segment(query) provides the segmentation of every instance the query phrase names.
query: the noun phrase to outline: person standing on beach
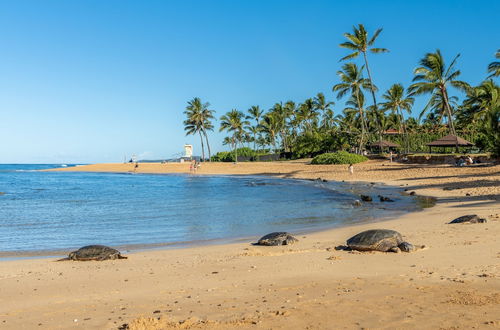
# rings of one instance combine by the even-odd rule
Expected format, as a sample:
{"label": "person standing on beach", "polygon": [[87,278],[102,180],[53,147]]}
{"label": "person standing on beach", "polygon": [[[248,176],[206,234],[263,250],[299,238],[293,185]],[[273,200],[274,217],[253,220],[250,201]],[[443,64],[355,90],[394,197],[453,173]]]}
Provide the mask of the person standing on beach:
{"label": "person standing on beach", "polygon": [[354,170],[353,164],[350,164],[348,168],[348,170],[351,176],[352,174],[353,176]]}

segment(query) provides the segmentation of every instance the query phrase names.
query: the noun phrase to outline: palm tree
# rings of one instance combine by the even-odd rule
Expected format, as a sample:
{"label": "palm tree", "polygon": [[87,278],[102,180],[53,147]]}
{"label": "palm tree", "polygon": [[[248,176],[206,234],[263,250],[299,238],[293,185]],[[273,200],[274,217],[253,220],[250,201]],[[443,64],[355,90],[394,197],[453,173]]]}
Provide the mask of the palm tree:
{"label": "palm tree", "polygon": [[455,56],[448,68],[446,66],[443,58],[439,49],[434,53],[428,53],[420,61],[420,66],[414,70],[415,77],[413,79],[414,83],[408,88],[411,96],[431,93],[432,95],[429,103],[435,100],[436,96],[442,98],[443,104],[447,114],[450,133],[456,135],[453,119],[452,110],[450,105],[447,87],[450,85],[460,90],[466,91],[470,87],[467,83],[455,79],[461,74],[460,70],[455,70],[454,66],[460,54]]}
{"label": "palm tree", "polygon": [[262,119],[259,126],[262,131],[267,135],[269,141],[273,147],[275,153],[277,152],[276,141],[278,135],[280,130],[281,122],[278,114],[274,112],[270,112],[265,114]]}
{"label": "palm tree", "polygon": [[314,97],[313,101],[316,109],[321,111],[323,117],[324,116],[326,112],[333,112],[331,108],[335,103],[333,101],[329,101],[327,102],[325,97],[323,93],[319,93]]}
{"label": "palm tree", "polygon": [[[489,64],[488,69],[488,73],[490,73],[492,74],[488,77],[500,76],[500,63],[498,60],[497,62],[493,62]],[[500,49],[496,51],[495,57],[498,59],[500,59]]]}
{"label": "palm tree", "polygon": [[368,64],[367,51],[374,53],[381,53],[388,52],[388,49],[384,48],[371,48],[379,35],[382,31],[382,28],[377,29],[371,38],[369,38],[368,33],[365,29],[363,24],[359,24],[358,27],[353,26],[353,33],[344,33],[344,36],[349,40],[339,45],[340,47],[349,49],[353,51],[352,53],[342,58],[341,61],[351,59],[357,57],[362,52],[369,80],[371,84],[371,92],[375,111],[379,110],[378,109],[376,100],[375,91],[376,91]]}
{"label": "palm tree", "polygon": [[204,103],[201,102],[200,98],[196,97],[189,101],[184,114],[186,114],[187,118],[184,122],[185,127],[186,135],[193,135],[198,133],[200,137],[201,146],[202,150],[202,161],[205,161],[204,146],[203,138],[204,136],[206,141],[208,150],[209,158],[210,160],[211,155],[207,132],[213,130],[213,125],[211,121],[214,118],[213,113],[216,111],[208,109],[210,105],[208,102]]}
{"label": "palm tree", "polygon": [[405,150],[407,154],[409,151],[409,141],[404,118],[403,113],[403,109],[409,113],[410,113],[414,102],[414,98],[409,96],[405,97],[404,88],[401,84],[393,84],[386,93],[382,96],[387,102],[383,103],[382,106],[383,110],[387,111],[388,110],[392,111],[392,113],[396,113],[398,118],[399,129],[403,128],[402,129],[405,140]]}
{"label": "palm tree", "polygon": [[248,113],[249,114],[245,116],[245,119],[251,119],[255,121],[255,125],[251,126],[248,127],[249,131],[253,134],[254,148],[253,148],[255,151],[256,143],[256,135],[257,135],[259,131],[258,126],[263,112],[258,105],[256,106],[251,106],[251,108],[247,111]]}
{"label": "palm tree", "polygon": [[250,123],[246,120],[244,120],[244,114],[236,109],[232,109],[232,110],[224,115],[220,117],[221,122],[219,131],[227,131],[228,133],[232,133],[231,139],[234,150],[235,158],[235,162],[237,162],[237,151],[238,143],[242,141],[246,134],[244,127]]}
{"label": "palm tree", "polygon": [[366,132],[366,125],[363,107],[360,105],[364,102],[361,101],[362,95],[362,89],[368,90],[369,89],[376,89],[370,82],[370,80],[362,77],[363,66],[359,70],[356,64],[352,63],[347,63],[342,66],[342,70],[338,71],[337,73],[341,81],[342,82],[333,86],[332,90],[337,93],[337,99],[343,98],[349,91],[355,100],[355,102],[358,106],[359,118],[361,122],[361,135],[359,143],[359,150],[361,151],[363,147],[364,139]]}

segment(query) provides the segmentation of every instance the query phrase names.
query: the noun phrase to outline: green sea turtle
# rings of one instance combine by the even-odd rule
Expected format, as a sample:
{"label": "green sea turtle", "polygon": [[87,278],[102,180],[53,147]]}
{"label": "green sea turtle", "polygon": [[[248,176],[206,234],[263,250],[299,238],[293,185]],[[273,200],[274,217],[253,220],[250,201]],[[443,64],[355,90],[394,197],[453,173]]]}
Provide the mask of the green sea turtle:
{"label": "green sea turtle", "polygon": [[274,246],[283,245],[289,245],[294,243],[298,241],[298,239],[297,239],[290,234],[286,232],[274,232],[264,236],[259,239],[256,245]]}
{"label": "green sea turtle", "polygon": [[349,249],[361,251],[370,251],[393,252],[411,252],[424,247],[417,247],[403,240],[402,235],[397,231],[385,229],[376,229],[372,230],[367,230],[356,235],[347,240],[347,245]]}
{"label": "green sea turtle", "polygon": [[457,218],[448,223],[450,224],[463,223],[486,223],[487,221],[487,220],[483,218],[479,218],[478,216],[474,214],[475,215],[465,215]]}
{"label": "green sea turtle", "polygon": [[77,250],[70,253],[67,258],[60,259],[59,261],[67,260],[84,261],[96,260],[97,261],[109,260],[120,259],[127,259],[127,257],[122,256],[118,250],[106,246],[100,245],[88,245],[90,246],[85,246]]}
{"label": "green sea turtle", "polygon": [[361,200],[365,202],[372,202],[372,197],[365,195],[360,195]]}

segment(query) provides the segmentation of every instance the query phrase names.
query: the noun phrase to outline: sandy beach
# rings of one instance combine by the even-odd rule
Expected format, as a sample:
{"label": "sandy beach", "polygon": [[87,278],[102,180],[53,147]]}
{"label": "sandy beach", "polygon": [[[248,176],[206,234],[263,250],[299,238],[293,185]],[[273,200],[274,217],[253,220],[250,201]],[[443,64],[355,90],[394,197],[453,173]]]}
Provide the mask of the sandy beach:
{"label": "sandy beach", "polygon": [[[500,329],[500,166],[453,167],[441,165],[406,165],[377,160],[355,165],[354,175],[349,174],[346,166],[324,165],[318,166],[308,165],[308,160],[286,162],[260,163],[204,163],[195,175],[223,174],[236,175],[264,175],[281,177],[372,182],[400,186],[421,195],[436,196],[438,201],[435,207],[404,215],[397,219],[329,230],[298,236],[299,242],[291,246],[269,247],[252,246],[250,242],[126,253],[129,259],[98,262],[55,262],[55,258],[37,258],[22,260],[0,261],[0,329],[171,329],[399,329]],[[334,249],[360,230],[383,228],[398,230],[410,242],[427,247],[413,253],[348,252]],[[189,173],[189,164],[141,164],[136,173]],[[134,164],[97,164],[57,170],[66,171],[134,172]],[[464,214],[476,214],[489,220],[483,224],[446,224]]]}

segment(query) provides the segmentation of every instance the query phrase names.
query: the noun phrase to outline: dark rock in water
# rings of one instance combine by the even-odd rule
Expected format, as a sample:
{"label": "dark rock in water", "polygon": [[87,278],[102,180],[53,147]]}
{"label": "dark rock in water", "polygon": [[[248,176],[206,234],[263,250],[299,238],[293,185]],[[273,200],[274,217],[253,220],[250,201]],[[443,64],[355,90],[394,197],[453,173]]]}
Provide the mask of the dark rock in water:
{"label": "dark rock in water", "polygon": [[299,241],[297,239],[290,234],[286,232],[274,232],[264,236],[259,239],[256,245],[274,246],[283,245],[289,245]]}
{"label": "dark rock in water", "polygon": [[323,178],[322,182],[328,182],[328,180],[324,179]]}
{"label": "dark rock in water", "polygon": [[120,259],[127,259],[127,257],[121,256],[119,251],[109,247],[101,245],[90,245],[82,247],[78,250],[74,251],[69,254],[68,258],[60,259],[59,261],[67,260],[84,261],[96,260],[97,261],[109,260]]}
{"label": "dark rock in water", "polygon": [[412,191],[408,194],[411,196],[417,195],[416,194],[416,192],[414,191]]}
{"label": "dark rock in water", "polygon": [[449,223],[449,224],[464,223],[486,223],[487,221],[486,219],[482,218],[480,218],[476,215],[465,215],[455,219],[450,222]]}
{"label": "dark rock in water", "polygon": [[365,202],[372,202],[372,197],[365,195],[360,195],[361,200]]}
{"label": "dark rock in water", "polygon": [[379,195],[378,196],[380,200],[380,202],[394,202],[394,200],[390,199],[390,198]]}

